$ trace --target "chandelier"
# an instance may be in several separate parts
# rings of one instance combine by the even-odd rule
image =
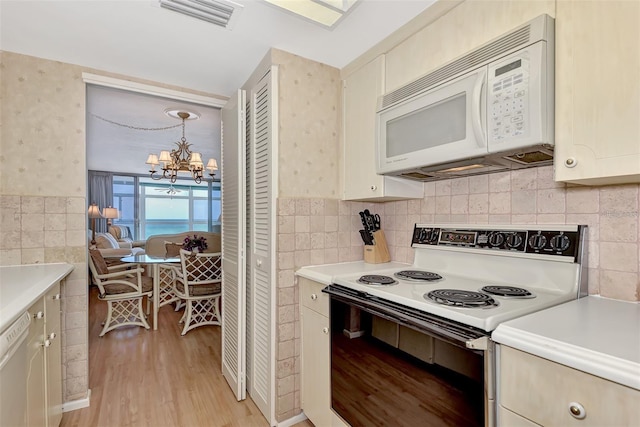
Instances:
[[[169,179],[171,183],[175,183],[179,172],[186,172],[190,173],[195,182],[199,184],[203,179],[205,167],[202,161],[200,152],[193,152],[188,148],[192,145],[186,141],[185,134],[185,120],[191,118],[197,118],[196,114],[184,111],[166,111],[171,117],[174,114],[182,120],[182,136],[180,142],[175,142],[177,148],[170,151],[166,150],[161,151],[159,157],[155,154],[150,154],[145,163],[151,165],[150,176],[153,180]],[[209,175],[213,178],[218,167],[216,159],[210,158],[206,166]],[[159,171],[155,171],[157,165],[161,165],[162,175],[158,175]]]

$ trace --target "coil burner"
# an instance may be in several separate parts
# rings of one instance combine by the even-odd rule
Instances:
[[[432,272],[419,270],[404,270],[396,273],[393,275],[397,278],[411,281],[422,282],[427,282],[434,281],[442,279],[441,275]]]
[[[433,301],[439,304],[455,307],[466,308],[490,308],[497,307],[499,304],[490,296],[484,293],[479,292],[451,289],[439,289],[425,293],[424,297]]]
[[[493,295],[497,296],[513,298],[535,298],[535,295],[526,289],[517,287],[510,286],[492,285],[481,287],[480,291]]]
[[[363,275],[356,281],[363,284],[372,285],[381,285],[385,286],[394,285],[399,283],[391,277],[382,275]]]

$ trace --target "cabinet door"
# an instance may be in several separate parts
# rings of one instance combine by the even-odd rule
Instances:
[[[506,346],[500,346],[500,400],[499,405],[539,425],[564,427],[575,426],[587,427],[592,426],[627,426],[638,425],[638,402],[640,402],[640,391],[580,371]]]
[[[593,185],[606,184],[640,182],[640,78],[640,25],[640,2],[623,0],[602,0],[598,1],[556,1],[556,147],[555,166],[556,180]]]
[[[302,408],[306,416],[317,426],[331,426],[330,379],[330,346],[329,323],[328,318],[307,307],[302,307],[302,347],[301,351],[302,367]]]
[[[45,315],[45,345],[44,349],[45,355],[46,397],[47,417],[47,427],[56,427],[60,424],[62,417],[62,368],[61,345],[61,303],[60,284],[58,283],[47,292],[44,299]]]
[[[422,198],[424,194],[424,187],[422,183],[394,177],[386,177],[376,174],[376,113],[378,96],[383,95],[384,91],[384,54],[352,73],[344,82],[343,95],[344,114],[343,127],[344,152],[343,159],[343,199],[348,200],[363,200],[378,201],[398,199]]]
[[[28,360],[27,369],[27,426],[32,427],[41,427],[46,425],[46,410],[45,377],[44,350],[43,344],[44,340],[44,301],[41,299],[28,310],[32,317],[32,321],[27,340],[27,356]]]

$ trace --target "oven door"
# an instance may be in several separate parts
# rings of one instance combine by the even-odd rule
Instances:
[[[338,285],[330,285],[322,291],[331,297],[331,408],[346,422],[353,427],[379,425],[408,426],[424,425],[433,426],[494,426],[494,361],[493,344],[487,332],[385,300]]]

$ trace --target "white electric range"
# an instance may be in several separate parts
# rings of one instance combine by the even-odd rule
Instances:
[[[489,332],[495,329],[499,323],[571,300],[587,294],[586,257],[586,226],[568,225],[471,225],[450,224],[432,225],[417,224],[414,229],[412,246],[415,251],[414,262],[410,267],[378,270],[373,273],[344,275],[335,277],[332,283],[355,291],[363,296],[371,296],[435,315]],[[408,270],[406,276],[397,274]]]
[[[437,425],[440,419],[447,419],[446,424],[493,427],[498,424],[496,410],[497,369],[495,344],[490,335],[500,323],[587,295],[586,225],[504,225],[416,224],[411,242],[415,252],[413,265],[392,267],[334,276],[331,284],[322,290],[330,296],[331,352],[331,408],[351,426],[385,425],[412,426],[420,419],[426,425]],[[408,388],[416,398],[414,404],[399,406],[403,399],[393,400],[387,396],[405,396]],[[388,402],[388,411],[380,411],[378,402]],[[440,398],[447,402],[444,406],[437,402]],[[339,325],[348,325],[349,329],[342,330]],[[360,400],[351,396],[367,396]],[[396,382],[390,378],[404,378]]]

